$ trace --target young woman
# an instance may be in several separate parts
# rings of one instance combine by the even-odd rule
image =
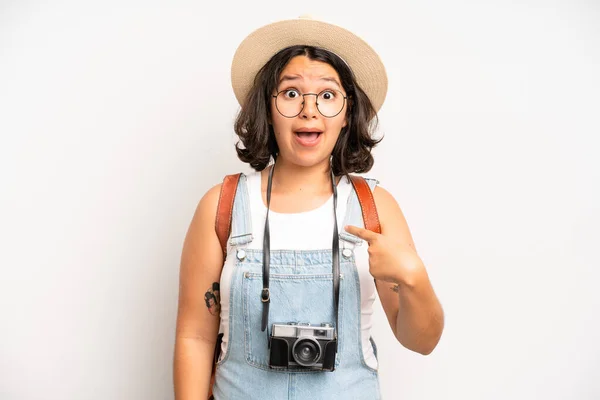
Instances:
[[[377,114],[386,96],[387,78],[383,64],[371,47],[353,33],[334,25],[304,18],[270,24],[250,34],[238,48],[232,64],[232,85],[242,108],[235,125],[238,157],[255,170],[239,177],[232,212],[232,226],[224,254],[214,226],[222,188],[219,184],[208,191],[198,205],[185,240],[180,271],[180,292],[174,365],[175,394],[178,400],[206,398],[211,390],[215,399],[380,399],[376,345],[370,336],[373,304],[378,295],[394,335],[405,348],[428,355],[438,343],[443,329],[443,311],[429,280],[425,267],[417,254],[405,219],[394,197],[372,179],[366,179],[374,204],[363,204],[351,174],[369,172],[374,162],[371,150],[379,141],[372,137]],[[217,332],[222,332],[214,383],[210,382]],[[379,228],[369,231],[366,222]]]

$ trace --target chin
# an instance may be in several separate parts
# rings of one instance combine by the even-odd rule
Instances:
[[[320,155],[319,156],[315,155],[311,155],[309,156],[296,156],[292,159],[292,163],[299,166],[304,167],[312,167],[320,164],[329,161],[329,157]]]

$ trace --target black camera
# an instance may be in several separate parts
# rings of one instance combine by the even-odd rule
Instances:
[[[291,323],[283,324],[273,324],[270,339],[269,367],[275,369],[294,369],[317,370],[333,371],[335,366],[335,359],[337,351],[337,339],[335,328],[330,323],[323,323],[319,325],[311,325],[307,323]]]

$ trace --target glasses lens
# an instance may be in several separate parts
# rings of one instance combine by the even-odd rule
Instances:
[[[344,105],[344,97],[342,93],[336,90],[328,90],[323,91],[319,93],[317,102],[317,106],[322,115],[329,117],[333,117],[337,115],[341,112]]]
[[[290,89],[279,92],[276,98],[276,107],[281,114],[286,117],[294,117],[300,114],[303,108],[305,97],[296,90],[294,89]],[[317,97],[317,107],[320,113],[326,117],[333,117],[339,114],[343,109],[345,101],[344,95],[339,91],[331,89],[327,89],[319,93]]]
[[[304,98],[297,90],[289,89],[279,92],[276,99],[276,106],[278,110],[283,116],[288,117],[292,117],[296,116],[301,112],[303,105]]]

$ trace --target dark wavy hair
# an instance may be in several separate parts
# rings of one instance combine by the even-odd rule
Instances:
[[[348,96],[347,125],[342,129],[332,152],[332,160],[333,172],[336,176],[367,172],[372,168],[374,161],[371,151],[382,139],[374,139],[372,135],[378,123],[377,113],[367,95],[358,85],[351,69],[340,57],[324,49],[311,46],[297,45],[283,49],[276,54],[260,69],[236,119],[234,129],[240,140],[236,144],[236,150],[240,160],[247,163],[258,172],[269,166],[271,157],[276,160],[279,151],[272,125],[268,124],[271,119],[271,96],[275,93],[281,72],[293,57],[303,55],[312,60],[324,62],[332,66],[339,75],[343,88]]]

